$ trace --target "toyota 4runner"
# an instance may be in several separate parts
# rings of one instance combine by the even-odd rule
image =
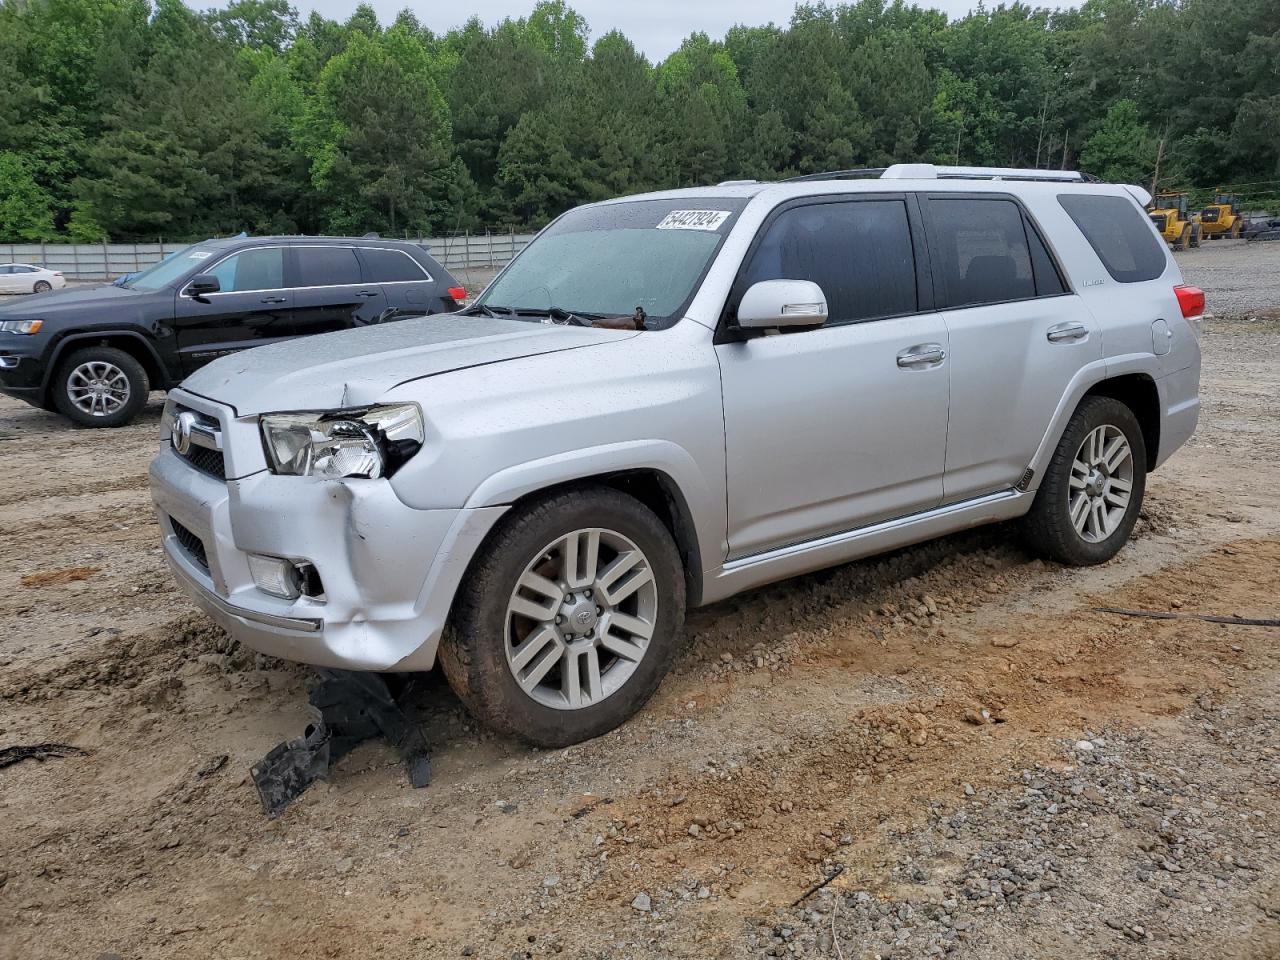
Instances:
[[[541,745],[563,745],[598,735],[626,720],[651,696],[674,658],[685,610],[762,584],[984,523],[1018,518],[1031,548],[1064,564],[1095,564],[1111,559],[1131,534],[1149,474],[1191,436],[1197,423],[1203,293],[1188,285],[1142,209],[1150,198],[1138,187],[1100,184],[1073,173],[902,165],[778,183],[744,182],[631,197],[574,209],[549,225],[468,310],[269,346],[207,365],[170,394],[150,478],[167,555],[180,584],[232,635],[254,649],[299,662],[372,671],[420,671],[438,662],[467,708],[489,725]]]

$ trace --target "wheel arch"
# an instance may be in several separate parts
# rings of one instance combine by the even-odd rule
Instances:
[[[128,331],[106,331],[90,333],[73,334],[62,339],[56,346],[48,364],[41,394],[42,402],[47,404],[51,398],[57,372],[62,362],[71,352],[91,346],[104,346],[123,350],[139,362],[146,373],[151,389],[167,389],[170,384],[167,372],[154,346],[139,334]]]
[[[1145,373],[1131,373],[1105,379],[1093,385],[1080,400],[1093,396],[1109,397],[1122,403],[1132,411],[1142,430],[1148,471],[1153,469],[1158,457],[1161,425],[1159,392],[1154,379]]]
[[[511,501],[506,516],[513,516],[533,502],[578,488],[607,487],[632,497],[654,513],[671,535],[682,561],[686,588],[687,605],[692,608],[701,602],[703,582],[702,550],[697,533],[693,513],[686,496],[672,476],[656,467],[636,467],[585,475],[559,481],[526,492]],[[478,547],[474,556],[479,558],[495,535],[499,525],[495,524]]]

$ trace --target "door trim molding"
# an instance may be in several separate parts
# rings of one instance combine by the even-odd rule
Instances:
[[[909,515],[740,558],[723,564],[705,579],[703,602],[709,603],[751,588],[927,540],[964,529],[1021,516],[1030,506],[1035,493],[1011,489],[998,492]]]

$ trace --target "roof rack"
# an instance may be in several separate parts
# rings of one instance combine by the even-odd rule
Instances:
[[[932,164],[896,164],[886,168],[859,168],[822,172],[793,177],[780,181],[785,183],[862,178],[897,179],[979,179],[1064,182],[1087,182],[1096,179],[1077,171],[963,166],[939,166]]]
[[[890,168],[857,168],[816,173],[792,177],[781,181],[785,183],[815,181],[839,179],[874,178],[884,176]]]
[[[896,164],[885,170],[881,175],[883,179],[980,179],[1065,182],[1086,182],[1086,176],[1078,171],[964,166],[936,166],[932,164]]]

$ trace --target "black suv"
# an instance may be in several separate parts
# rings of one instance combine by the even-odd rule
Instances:
[[[194,245],[117,285],[64,290],[0,307],[0,391],[88,426],[111,427],[127,424],[142,408],[151,389],[168,389],[208,361],[246,348],[302,336],[457,309],[466,292],[419,244],[375,239],[272,237],[211,240]]]

